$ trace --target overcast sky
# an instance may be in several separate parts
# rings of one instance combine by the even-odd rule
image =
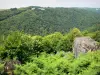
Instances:
[[[96,7],[100,8],[100,0],[0,0],[0,8],[12,8],[17,7],[17,8],[21,7],[34,6],[50,7],[92,7],[92,8]]]

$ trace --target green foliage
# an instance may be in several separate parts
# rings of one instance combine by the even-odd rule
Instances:
[[[4,47],[5,46],[0,46],[0,60],[6,58],[7,56],[7,52]]]
[[[94,25],[93,26],[88,28],[81,33],[86,36],[90,36],[92,38],[96,41],[100,43],[100,23],[98,23]]]
[[[12,33],[8,35],[6,40],[4,44],[5,48],[6,51],[7,49],[7,56],[8,54],[10,58],[13,59],[15,54],[17,53],[19,46],[20,48],[21,42],[21,38],[22,34],[18,32],[13,32],[15,33]]]
[[[10,10],[6,10],[0,11],[0,21],[2,21],[9,18],[10,17],[17,15],[27,10],[25,8],[21,8],[17,10],[17,8],[11,8]]]
[[[84,30],[83,35],[88,36],[89,36],[95,40],[96,41],[100,43],[100,29],[99,31],[91,32],[85,31]]]
[[[3,59],[6,58],[6,57],[11,59],[16,58],[22,62],[24,62],[26,59],[27,61],[27,59],[29,55],[31,51],[32,53],[32,45],[31,47],[32,43],[32,38],[31,40],[30,36],[27,35],[22,33],[23,32],[21,32],[15,31],[17,32],[13,32],[7,36],[6,40],[4,41],[4,45],[1,55]]]
[[[96,24],[95,24],[91,27],[87,28],[88,33],[89,32],[93,32],[100,31],[100,22]]]
[[[12,8],[7,10],[1,11],[0,12],[0,35],[3,34],[7,34],[11,31],[13,31],[17,30],[22,31],[22,30],[26,33],[28,33],[33,35],[37,34],[35,35],[42,35],[42,36],[55,32],[59,32],[64,33],[68,32],[71,28],[76,27],[80,29],[81,30],[87,29],[89,27],[93,27],[88,30],[90,30],[94,31],[95,30],[100,30],[99,27],[100,29],[100,24],[98,24],[100,21],[100,13],[96,12],[97,11],[93,12],[94,11],[90,12],[91,8],[86,9],[80,8],[48,8],[38,7],[34,6],[36,7],[30,6],[32,7],[20,8]],[[41,10],[40,8],[44,9],[46,10]],[[32,8],[35,8],[33,11]],[[96,10],[96,8],[93,9]]]
[[[24,65],[17,66],[19,65],[16,65],[16,69],[14,71],[15,75],[89,75],[87,74],[95,75],[99,75],[100,73],[100,50],[92,52],[89,52],[83,55],[82,53],[78,58],[74,58],[74,53],[73,55],[72,50],[73,42],[76,36],[77,37],[83,36],[79,29],[75,28],[70,31],[70,32],[65,35],[63,35],[59,32],[42,37],[43,36],[33,36],[26,34],[22,33],[24,32],[15,31],[17,32],[12,32],[8,35],[4,41],[4,42],[0,47],[0,59],[2,59],[2,61],[6,61],[4,59],[6,58],[7,60],[11,59],[15,60],[15,58],[20,61]],[[98,31],[96,32],[92,33],[89,33],[85,35],[89,35],[91,34],[91,37],[98,41],[99,37],[99,32]],[[3,71],[3,64],[0,64],[1,74]]]
[[[4,65],[0,63],[0,75],[3,73]]]
[[[99,50],[95,52],[89,52],[85,55],[82,55],[78,58],[76,58],[78,59],[73,62],[75,63],[72,63],[72,66],[70,70],[73,71],[71,73],[75,75],[89,75],[87,74],[95,75],[99,75],[100,73],[100,60],[99,55],[100,57],[100,51]],[[73,68],[73,69],[72,70],[72,68]]]
[[[100,42],[100,31],[96,31],[92,37],[94,39],[99,42]]]
[[[33,54],[37,55],[41,53],[42,51],[43,53],[43,49],[42,38],[41,36],[33,36],[32,39],[32,48]]]
[[[80,55],[77,59],[75,59],[73,54],[71,53],[66,53],[61,51],[54,55],[55,54],[49,54],[43,53],[38,57],[36,57],[32,56],[31,58],[31,62],[27,62],[27,64],[21,66],[17,66],[16,70],[14,71],[15,73],[15,75],[20,75],[18,74],[23,75],[90,75],[88,74],[95,75],[99,75],[100,73],[100,51],[98,50],[99,51],[92,52],[88,52],[88,53],[84,55]]]
[[[68,51],[72,51],[72,43],[70,39],[69,40],[68,36],[64,36],[59,42],[57,46],[57,50],[60,51],[61,50],[62,51],[66,51],[64,52]]]
[[[67,60],[66,61],[68,54],[60,52],[60,53],[55,54],[57,55],[42,53],[38,58],[36,57],[32,57],[31,60],[32,58],[31,63],[27,63],[27,64],[22,66],[18,66],[16,70],[15,71],[15,75],[19,75],[18,74],[22,75],[26,74],[27,75],[32,75],[32,74],[36,75],[34,74],[39,75],[54,75],[63,74],[67,74],[69,65],[67,64],[71,63]],[[27,69],[28,70],[25,69],[26,67]]]
[[[73,40],[74,40],[75,37],[81,37],[82,35],[82,34],[78,28],[72,28],[74,29],[70,31],[68,35],[69,38]]]
[[[59,50],[68,51],[72,51],[73,42],[75,37],[79,37],[83,35],[82,34],[79,29],[75,28],[73,28],[70,32],[61,39],[57,46],[58,51]]]
[[[61,33],[57,32],[53,34],[48,35],[43,37],[41,36],[33,36],[27,35],[21,32],[18,32],[18,31],[10,33],[7,37],[4,42],[3,50],[2,49],[1,55],[2,59],[7,58],[5,57],[12,59],[16,58],[22,62],[26,61],[27,59],[28,61],[28,57],[33,54],[38,56],[41,52],[52,53],[56,54],[59,51],[72,51],[72,47],[74,38],[78,36],[81,36],[81,32],[76,28],[75,28],[66,35],[62,35]]]
[[[83,55],[82,53],[76,60],[74,57],[73,53],[70,52],[72,52],[73,42],[76,37],[80,37],[84,35],[86,36],[90,36],[91,37],[100,43],[100,12],[99,14],[96,10],[95,12],[95,8],[91,9],[73,8],[44,8],[35,6],[31,6],[26,8],[22,8],[16,9],[18,8],[13,8],[6,10],[0,11],[0,75],[2,74],[4,66],[4,64],[1,64],[1,61],[5,62],[5,59],[9,60],[11,59],[15,60],[16,59],[20,61],[23,65],[18,66],[17,64],[16,67],[15,72],[14,70],[15,75],[100,75],[100,50],[93,52],[89,52]],[[74,28],[71,30],[70,31],[70,32],[65,35],[64,35],[60,33],[65,33],[69,31],[70,28]],[[80,28],[82,30],[87,28],[88,29],[81,33],[79,29],[77,29]],[[32,36],[27,34],[22,33],[24,32],[34,35],[36,36]],[[12,31],[10,34],[8,33],[11,31]],[[42,36],[37,36],[35,35],[40,35]],[[41,9],[45,9],[46,10],[41,10]],[[60,32],[55,32],[55,31],[59,31]],[[76,28],[75,28],[72,27],[78,27]],[[19,32],[22,31],[24,31],[23,32]],[[49,34],[52,33],[54,34]]]
[[[47,53],[52,53],[52,52],[56,53],[58,51],[57,46],[60,40],[62,39],[63,35],[61,33],[57,32],[55,33],[44,37],[42,42],[44,46],[43,50],[44,49]]]

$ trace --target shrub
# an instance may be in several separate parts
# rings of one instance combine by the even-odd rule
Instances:
[[[85,55],[81,54],[78,58],[74,58],[74,55],[72,53],[68,53],[61,51],[59,52],[56,53],[58,54],[49,54],[43,53],[38,57],[36,57],[32,56],[31,58],[31,62],[26,62],[28,63],[21,66],[17,66],[16,70],[15,71],[15,75],[20,75],[18,74],[23,75],[90,75],[88,74],[95,75],[99,75],[100,73],[100,51],[90,52],[86,53]]]
[[[4,74],[3,73],[4,65],[0,63],[0,75]]]

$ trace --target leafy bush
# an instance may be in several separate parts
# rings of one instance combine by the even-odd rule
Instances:
[[[16,58],[23,63],[29,59],[29,56],[34,55],[32,54],[39,56],[39,55],[41,52],[52,53],[56,54],[59,51],[66,51],[64,52],[72,51],[72,47],[73,43],[75,37],[82,36],[81,31],[80,33],[79,29],[75,28],[74,29],[70,31],[67,35],[62,35],[61,33],[57,32],[53,34],[48,35],[43,37],[41,36],[32,36],[25,34],[21,32],[15,31],[17,32],[13,32],[9,34],[4,42],[4,49],[1,55],[3,58],[7,58],[5,57],[12,59]]]
[[[0,63],[0,75],[3,73],[4,65]]]
[[[59,42],[62,38],[63,36],[61,33],[57,32],[56,33],[43,37],[43,41],[42,42],[44,47],[43,50],[44,50],[48,53],[55,53],[59,50],[56,49]]]
[[[82,34],[79,29],[75,28],[73,28],[67,35],[63,36],[63,37],[58,44],[57,47],[58,50],[68,51],[72,51],[73,44],[75,37],[79,37],[83,35]]]
[[[100,42],[100,31],[96,31],[92,37],[94,39],[99,42]]]
[[[53,55],[55,54],[49,54],[43,53],[38,57],[36,57],[32,56],[31,58],[31,62],[27,62],[27,64],[21,66],[17,66],[16,70],[15,71],[15,75],[20,75],[18,74],[23,75],[90,75],[88,74],[95,75],[99,75],[100,73],[100,52],[99,50],[94,52],[89,52],[86,54],[85,55],[81,54],[78,58],[74,58],[74,55],[71,53],[62,52],[61,50],[61,52],[57,52],[57,54]]]
[[[8,35],[4,43],[4,48],[2,53],[1,54],[2,57],[13,59],[14,58],[18,58],[18,61],[19,59],[22,63],[23,61],[24,63],[25,59],[26,61],[29,55],[32,50],[31,47],[32,49],[32,40],[30,36],[17,31],[15,32],[14,32]]]
[[[69,55],[64,52],[58,52],[60,53],[55,54],[57,55],[51,54],[42,53],[39,57],[33,57],[31,58],[31,62],[26,64],[26,65],[21,66],[17,66],[17,69],[15,71],[15,75],[21,74],[19,75],[26,75],[24,74],[29,75],[34,75],[32,74],[36,75],[34,74],[39,75],[53,75],[64,74],[68,74],[69,70],[68,72],[70,64],[71,61],[65,60],[69,58],[66,57]]]
[[[83,54],[79,57],[71,64],[72,66],[70,69],[72,75],[74,74],[75,75],[88,75],[90,73],[92,75],[98,75],[99,72],[100,74],[100,51],[99,50],[95,52],[88,52],[87,54],[83,55]]]
[[[18,66],[16,64],[15,75],[89,75],[87,74],[95,75],[99,75],[100,73],[100,52],[99,50],[94,52],[89,52],[84,55],[82,53],[76,60],[74,57],[73,53],[71,53],[73,44],[74,38],[77,37],[83,36],[81,32],[76,28],[75,28],[68,33],[69,34],[63,35],[61,33],[57,32],[53,34],[48,35],[43,37],[41,36],[31,36],[17,31],[9,34],[4,42],[0,47],[0,57],[1,59],[5,59],[5,58],[9,59],[9,58],[14,60],[15,58],[19,60],[23,65]],[[95,36],[94,39],[98,39],[99,35],[97,36],[93,34],[92,33],[92,37]],[[2,70],[2,64],[0,64]],[[98,32],[97,33],[98,35]]]

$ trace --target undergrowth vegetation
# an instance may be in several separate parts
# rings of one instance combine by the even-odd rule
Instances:
[[[63,35],[59,32],[57,32],[53,34],[42,37],[43,36],[33,36],[25,34],[22,32],[23,33],[19,32],[14,32],[8,35],[0,49],[1,57],[2,59],[9,58],[7,59],[12,59],[16,58],[23,63],[28,60],[28,57],[32,55],[37,55],[38,57],[41,52],[45,52],[49,54],[52,53],[56,54],[58,50],[59,51],[66,51],[64,52],[72,51],[72,47],[74,38],[77,36],[77,37],[82,36],[82,33],[76,28],[75,28],[68,33],[69,34]]]
[[[69,52],[65,53],[67,52],[59,51],[61,52],[57,52],[57,54],[53,55],[55,54],[50,54],[42,53],[39,57],[35,57],[33,56],[29,59],[31,59],[29,63],[28,61],[25,65],[19,66],[18,65],[15,71],[15,75],[100,75],[100,51],[92,52],[88,52],[87,54],[83,55],[82,54],[76,59],[75,59],[73,54]]]
[[[0,44],[0,74],[2,74],[4,66],[3,62],[7,61],[8,60],[19,60],[21,63],[21,65],[16,65],[16,69],[14,70],[14,74],[17,75],[100,75],[100,50],[92,52],[89,52],[83,55],[84,54],[79,54],[81,55],[77,58],[74,58],[74,54],[72,52],[73,42],[75,37],[88,36],[92,37],[94,39],[100,44],[99,31],[95,32],[87,32],[85,31],[81,33],[79,29],[75,28],[72,30],[70,30],[70,32],[64,35],[59,32],[54,32],[56,33],[45,36],[33,36],[26,34],[25,33],[16,31],[17,32],[12,32],[6,37],[3,36],[2,41]]]

